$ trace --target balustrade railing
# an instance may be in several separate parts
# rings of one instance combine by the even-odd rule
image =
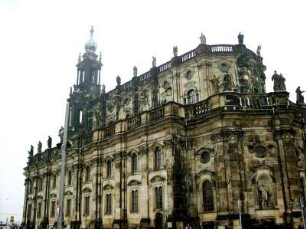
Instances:
[[[171,66],[171,62],[168,62],[164,64],[159,67],[160,71],[161,72],[162,72],[168,69],[169,68],[171,68],[172,64]]]
[[[150,72],[147,72],[139,76],[139,81],[143,81],[151,77]]]
[[[112,125],[105,128],[105,133],[104,137],[109,137],[115,134],[115,124],[112,124]]]
[[[156,120],[160,118],[164,117],[164,106],[162,106],[162,107],[154,109],[155,110],[150,111],[149,116],[149,120],[152,121]]]
[[[186,61],[196,56],[196,54],[195,50],[193,50],[187,53],[182,55],[181,58],[182,62]]]
[[[211,46],[211,52],[214,53],[229,53],[233,52],[233,46],[229,45],[215,45]]]
[[[133,117],[127,120],[127,129],[129,130],[137,127],[141,125],[141,115],[137,115],[139,116]]]

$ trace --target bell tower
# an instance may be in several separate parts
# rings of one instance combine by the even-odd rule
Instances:
[[[98,58],[98,56],[95,52],[97,48],[97,45],[93,38],[94,31],[93,27],[91,27],[89,40],[84,44],[85,52],[81,57],[81,53],[79,56],[77,66],[77,72],[76,83],[73,87],[70,92],[70,96],[68,100],[70,104],[70,114],[69,129],[73,131],[77,130],[82,126],[85,112],[86,112],[86,106],[88,102],[100,96],[101,90],[100,79],[102,63],[101,62],[101,53]]]

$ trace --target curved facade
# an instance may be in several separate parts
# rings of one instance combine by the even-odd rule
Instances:
[[[173,50],[173,58],[158,67],[153,57],[151,70],[139,76],[135,67],[130,81],[122,85],[118,75],[116,88],[108,92],[100,84],[101,57],[89,49],[79,58],[77,80],[71,91],[69,99],[69,125],[68,132],[69,146],[67,152],[64,206],[64,224],[72,228],[150,228],[215,228],[239,228],[239,214],[245,228],[260,228],[264,225],[278,225],[291,224],[297,227],[301,221],[301,211],[295,203],[305,195],[305,124],[306,108],[303,103],[293,103],[288,98],[289,93],[279,87],[269,94],[265,90],[265,69],[260,54],[247,49],[240,34],[238,44],[207,45],[203,36],[198,47],[182,55],[177,55],[177,46]],[[31,149],[27,166],[23,171],[26,177],[23,221],[29,225],[53,225],[56,220],[60,165],[60,142],[56,147],[49,146],[44,152],[39,151],[34,155]]]

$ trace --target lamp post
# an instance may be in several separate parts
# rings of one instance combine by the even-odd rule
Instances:
[[[293,211],[293,200],[291,200],[289,201],[290,215],[290,227],[293,229],[294,228],[293,225],[293,213],[292,215]]]
[[[302,216],[303,224],[304,229],[306,229],[305,219],[304,212],[304,202],[303,197],[300,197],[299,200],[299,205],[301,209]]]
[[[239,228],[242,229],[242,221],[241,214],[242,202],[239,198],[238,200],[238,204],[239,214]]]

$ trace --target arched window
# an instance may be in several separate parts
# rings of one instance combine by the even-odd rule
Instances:
[[[202,190],[203,194],[203,207],[204,211],[213,211],[214,209],[214,201],[213,190],[212,185],[210,181],[205,181],[203,184]]]
[[[138,212],[138,190],[132,190],[131,195],[131,212],[134,213]]]
[[[300,177],[300,184],[302,192],[302,196],[305,201],[306,194],[305,196],[306,191],[305,186],[306,182],[305,184],[305,178],[304,177]]]
[[[40,178],[38,180],[38,191],[42,191],[43,189],[43,180],[44,179]]]
[[[90,167],[88,167],[90,166],[86,167],[85,176],[85,180],[87,183],[90,179]]]
[[[136,173],[137,171],[137,155],[135,154],[132,155],[131,164],[131,170],[132,174]]]
[[[162,186],[159,186],[155,187],[155,201],[156,209],[162,209],[163,207],[163,193]]]
[[[111,193],[107,193],[105,197],[106,198],[105,205],[105,213],[106,215],[110,215],[112,212],[112,195]]]
[[[56,175],[53,175],[52,186],[52,188],[56,188],[56,183],[57,179]]]
[[[187,104],[193,104],[197,102],[197,95],[193,89],[192,89],[188,91],[187,96]]]
[[[71,185],[72,183],[72,175],[71,171],[68,171],[67,178],[67,185]]]
[[[90,214],[90,196],[85,196],[84,199],[84,214],[85,216],[89,216]]]
[[[112,174],[112,165],[111,160],[108,160],[106,166],[106,174],[107,178],[110,178]]]
[[[160,149],[158,148],[156,148],[154,156],[154,165],[155,169],[159,169],[162,168],[162,153]]]

